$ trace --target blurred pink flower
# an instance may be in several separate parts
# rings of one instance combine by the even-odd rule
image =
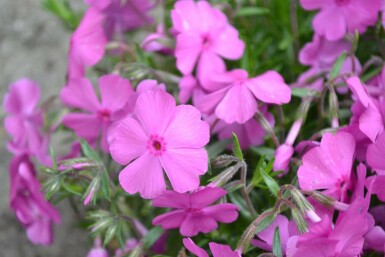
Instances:
[[[194,68],[196,63],[198,63],[197,71],[198,75],[202,73],[210,73],[211,70],[216,69],[215,66],[224,66],[224,62],[221,57],[232,60],[241,58],[245,46],[243,41],[239,39],[238,32],[234,27],[229,24],[225,15],[220,10],[213,8],[207,1],[201,1],[195,2],[192,0],[176,1],[174,8],[171,12],[171,16],[173,24],[173,28],[176,33],[176,45],[175,54],[177,61],[177,68],[185,75],[191,74]]]
[[[307,152],[302,159],[302,163],[297,172],[300,188],[304,190],[316,190],[323,189],[325,194],[333,197],[337,200],[342,199],[343,202],[347,197],[347,189],[349,188],[351,181],[350,181],[355,149],[355,141],[352,135],[345,132],[338,132],[337,134],[333,135],[329,133],[325,134],[322,138],[320,146],[315,147]]]
[[[35,244],[50,245],[53,241],[53,223],[61,223],[60,213],[45,199],[45,197],[41,192],[41,186],[35,175],[35,170],[27,155],[21,155],[13,158],[10,164],[10,207],[15,213],[20,222],[22,223],[26,230],[29,240]]]
[[[207,123],[201,120],[201,114],[195,107],[187,105],[176,106],[174,98],[162,90],[150,90],[139,95],[132,117],[127,117],[117,124],[110,137],[110,151],[114,160],[123,165],[127,165],[121,172],[119,176],[120,185],[129,193],[133,194],[139,192],[143,198],[153,198],[158,196],[166,190],[166,185],[162,169],[164,169],[175,191],[182,193],[196,189],[199,185],[199,176],[207,172],[208,162],[208,155],[204,147],[209,141],[209,127]]]
[[[94,247],[88,252],[86,257],[109,257],[107,250],[102,247],[101,239],[99,238],[100,237],[96,238],[94,243]]]
[[[105,15],[95,8],[89,8],[84,15],[83,18],[78,27],[71,37],[69,49],[69,55],[67,79],[80,78],[85,76],[85,68],[93,66],[101,60],[105,52],[105,47],[107,43],[107,39],[103,28],[103,24],[105,20]]]
[[[288,85],[284,81],[281,75],[275,71],[268,71],[254,78],[248,78],[248,74],[245,70],[237,69],[221,74],[212,74],[212,85],[216,84],[218,88],[214,92],[206,94],[202,92],[200,96],[196,95],[194,101],[194,105],[204,113],[207,114],[214,112],[217,117],[229,124],[236,122],[242,124],[246,122],[254,116],[258,108],[257,99],[265,103],[269,103],[281,105],[290,102],[291,98],[291,91]]]
[[[150,34],[142,41],[141,46],[142,49],[148,52],[156,52],[167,55],[172,55],[174,51],[170,46],[166,46],[164,42],[169,41],[169,39],[166,34],[164,30],[164,26],[160,23],[157,27],[156,32]]]
[[[367,162],[371,168],[377,172],[378,174],[385,175],[385,163],[384,159],[385,153],[385,134],[383,131],[377,138],[375,142],[368,147],[366,155]]]
[[[4,126],[6,131],[12,138],[7,145],[8,150],[15,154],[28,153],[42,161],[45,159],[47,150],[47,138],[42,134],[43,118],[43,112],[37,107],[41,96],[40,88],[36,82],[28,79],[21,79],[9,85],[9,91],[4,96],[3,103],[3,107],[7,115],[4,120]]]
[[[358,32],[361,33],[365,32],[368,26],[374,25],[377,19],[378,14],[380,10],[380,0],[323,0],[319,1],[309,0],[300,0],[302,7],[307,10],[315,10],[320,9],[320,10],[313,19],[313,27],[316,33],[323,36],[332,41],[338,40],[343,38],[347,32],[352,33]]]
[[[153,225],[160,225],[165,229],[180,228],[180,234],[189,237],[196,236],[199,232],[208,233],[218,228],[217,222],[230,223],[236,220],[238,216],[238,212],[239,208],[233,204],[227,203],[212,205],[211,204],[219,199],[227,193],[226,191],[218,187],[206,187],[190,193],[186,193],[182,194],[174,191],[167,191],[153,200],[153,206],[158,207],[177,209],[167,213],[157,216],[153,221]]]
[[[99,138],[100,134],[102,135],[101,142],[101,146],[104,151],[108,151],[107,135],[107,131],[114,120],[112,118],[115,112],[121,110],[134,92],[130,82],[118,75],[112,74],[109,75],[105,75],[99,78],[99,86],[101,98],[100,102],[97,97],[90,81],[84,78],[79,78],[70,80],[67,86],[62,89],[61,94],[61,99],[67,106],[85,111],[85,113],[78,113],[73,112],[65,115],[63,122],[66,126],[73,130],[79,136],[91,142]]]
[[[234,251],[227,245],[218,244],[210,241],[209,246],[211,251],[213,255],[213,257],[241,257],[241,256],[240,252],[236,250]],[[187,250],[188,250],[196,256],[199,257],[209,257],[205,250],[199,247],[189,238],[183,238],[183,243]]]

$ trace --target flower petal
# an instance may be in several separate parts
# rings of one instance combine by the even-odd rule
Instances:
[[[238,212],[239,208],[236,205],[228,203],[223,203],[225,204],[219,204],[207,207],[203,209],[206,216],[208,216],[214,219],[219,222],[226,223],[230,223],[235,221],[238,217]]]
[[[99,78],[99,86],[101,94],[102,102],[102,107],[107,108],[112,112],[117,110],[125,105],[130,95],[135,94],[131,84],[129,80],[125,79],[120,76],[116,74],[109,74]]]
[[[146,152],[138,158],[132,162],[120,172],[119,177],[119,181],[124,190],[130,194],[140,193],[141,197],[148,199],[154,198],[162,194],[166,190],[166,186],[164,178],[162,169],[158,158],[154,157],[150,153]]]
[[[187,215],[187,213],[183,210],[175,210],[177,211],[172,211],[158,216],[153,219],[152,224],[156,226],[160,225],[163,229],[170,229],[179,228],[184,221]]]
[[[63,88],[61,92],[60,97],[63,103],[71,107],[76,108],[82,109],[91,112],[96,112],[100,105],[97,97],[91,83],[88,79],[82,78],[78,78],[76,79],[71,79],[67,85]]]
[[[190,196],[191,208],[202,208],[206,207],[219,199],[223,196],[227,194],[227,191],[219,187],[206,187],[193,192],[192,192]]]
[[[91,114],[79,113],[70,113],[66,115],[65,115],[63,119],[63,124],[74,131],[77,135],[88,140],[92,140],[97,138],[98,137],[100,132],[101,124],[95,115]]]
[[[175,192],[176,191],[167,190],[161,195],[153,200],[152,205],[156,207],[177,208],[189,208],[190,206],[190,198],[188,194]]]
[[[208,233],[216,229],[218,226],[217,222],[212,218],[207,216],[203,216],[201,215],[197,216],[190,214],[186,217],[180,228],[180,233],[181,235],[191,237],[196,235],[200,232],[204,233]]]
[[[161,162],[174,190],[180,193],[182,193],[196,189],[199,185],[199,175],[203,175],[207,171],[208,165],[208,155],[206,150],[202,148],[203,149],[168,149],[160,158]]]
[[[189,238],[184,238],[183,241],[184,246],[192,253],[196,255],[198,257],[209,257],[209,256],[203,249],[199,247]]]
[[[109,135],[110,147],[110,151],[113,159],[120,164],[124,165],[141,155],[147,150],[147,142],[148,138],[139,122],[133,118],[128,117],[123,120],[118,122],[118,124],[111,130]]]

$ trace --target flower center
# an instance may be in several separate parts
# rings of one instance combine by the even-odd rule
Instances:
[[[349,4],[350,2],[350,0],[335,0],[335,3],[339,6],[345,6]]]
[[[101,109],[103,110],[99,110],[98,113],[97,112],[99,118],[103,121],[109,121],[110,119],[111,113],[110,111],[106,109]]]
[[[185,210],[187,211],[185,212],[187,212],[192,215],[194,216],[198,216],[203,214],[203,211],[201,209],[197,208],[189,208]]]
[[[163,137],[156,135],[151,135],[147,143],[147,147],[151,154],[152,154],[155,156],[159,156],[163,154],[166,150],[166,142],[165,142]]]
[[[202,36],[201,34],[203,48],[206,49],[210,47],[211,45],[211,39],[209,34],[203,34]]]

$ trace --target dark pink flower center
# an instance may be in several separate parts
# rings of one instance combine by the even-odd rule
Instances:
[[[147,147],[151,154],[158,156],[162,155],[166,150],[166,143],[163,137],[156,135],[151,135],[150,138],[147,143]]]
[[[211,45],[211,40],[212,42],[210,35],[208,34],[203,34],[202,36],[201,34],[203,49],[209,48]]]
[[[110,121],[111,113],[108,109],[103,109],[99,110],[97,114],[99,118],[103,121]]]
[[[186,209],[186,212],[194,216],[198,216],[203,214],[203,210],[198,208],[190,208]]]
[[[345,6],[349,4],[350,2],[350,0],[335,0],[335,3],[339,6]]]

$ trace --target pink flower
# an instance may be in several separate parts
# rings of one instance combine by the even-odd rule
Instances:
[[[174,8],[171,12],[173,27],[177,33],[175,54],[177,61],[177,68],[185,75],[191,74],[197,61],[198,63],[198,74],[207,73],[215,68],[215,66],[224,66],[224,62],[220,57],[232,60],[238,59],[242,56],[245,46],[242,40],[239,39],[237,30],[229,24],[225,15],[205,1],[194,2],[193,0],[187,0],[183,1],[177,1]]]
[[[9,85],[9,91],[5,94],[3,102],[3,107],[7,115],[4,121],[4,126],[6,131],[12,138],[10,142],[7,145],[8,150],[15,154],[26,153],[32,154],[41,159],[46,152],[47,148],[46,139],[41,132],[43,123],[43,118],[42,111],[38,109],[38,105],[41,95],[40,88],[34,81],[27,79],[21,79]]]
[[[139,95],[136,104],[133,117],[127,117],[118,123],[111,136],[110,152],[114,160],[123,165],[127,165],[121,172],[119,176],[120,183],[126,192],[133,194],[139,192],[143,198],[153,198],[163,193],[166,188],[162,167],[164,169],[174,190],[181,193],[196,189],[199,185],[199,176],[207,172],[208,162],[208,154],[203,147],[209,142],[209,127],[207,123],[201,120],[201,113],[193,106],[183,105],[177,106],[173,97],[162,90],[150,90]]]
[[[172,48],[165,45],[165,41],[169,40],[164,30],[164,28],[163,24],[159,24],[157,27],[156,32],[150,34],[142,41],[141,46],[142,49],[148,52],[158,52],[166,55],[173,54],[173,50]]]
[[[213,255],[213,257],[241,257],[241,256],[240,252],[236,250],[234,251],[227,245],[218,244],[213,242],[212,242],[208,244]],[[205,251],[205,250],[199,247],[189,238],[184,238],[183,241],[184,246],[192,253],[198,257],[209,257],[209,256]]]
[[[271,103],[280,105],[291,101],[291,91],[288,85],[284,81],[281,75],[274,71],[268,71],[263,74],[253,78],[248,79],[248,73],[244,70],[238,69],[222,74],[212,75],[212,81],[221,86],[212,93],[204,94],[194,101],[194,105],[204,113],[209,114],[214,111],[216,116],[221,119],[230,124],[234,122],[242,124],[252,118],[258,108],[257,99],[265,103]]]
[[[351,123],[358,123],[360,129],[373,143],[380,132],[381,133],[384,129],[384,123],[381,112],[376,102],[373,98],[369,96],[366,89],[358,77],[355,76],[348,79],[347,82],[349,88],[357,100],[356,104],[352,106],[353,117],[352,118]]]
[[[60,223],[61,218],[59,212],[47,201],[42,193],[40,184],[36,178],[34,168],[27,155],[23,155],[12,158],[10,165],[10,206],[19,220],[25,228],[29,239],[32,243],[37,244],[50,245],[53,241],[53,222]]]
[[[383,131],[377,138],[375,142],[368,147],[366,157],[367,161],[371,168],[373,168],[378,173],[382,175],[385,175],[385,164],[384,160],[385,152],[385,134]]]
[[[94,247],[87,253],[87,257],[109,257],[109,255],[106,249],[103,248],[101,242],[100,238],[97,238],[94,243]]]
[[[106,16],[105,20],[103,25],[107,35],[110,40],[115,34],[121,37],[122,33],[126,31],[134,29],[153,22],[152,16],[151,18],[148,13],[154,6],[150,1],[146,0],[128,0],[124,1],[118,0],[85,0],[90,6],[98,10]]]
[[[327,133],[322,138],[320,146],[314,148],[310,150],[303,156],[302,160],[303,164],[299,168],[297,173],[299,181],[300,188],[306,190],[316,190],[321,189],[325,190],[324,193],[337,199],[346,199],[347,190],[350,184],[351,171],[354,158],[355,146],[354,138],[349,134],[344,132],[340,132],[334,135]]]
[[[167,191],[153,200],[153,206],[158,207],[177,209],[168,213],[157,216],[153,221],[153,225],[160,225],[165,229],[180,228],[181,235],[191,237],[196,235],[200,232],[204,233],[208,233],[218,228],[217,222],[230,223],[236,220],[238,216],[237,212],[239,209],[236,205],[227,203],[214,205],[210,205],[228,193],[224,190],[217,187],[206,187],[190,193],[186,193],[182,194],[174,191]]]
[[[333,41],[338,40],[343,38],[347,32],[352,33],[358,32],[361,33],[365,32],[368,26],[374,25],[377,19],[378,13],[380,9],[380,0],[369,0],[365,1],[359,0],[324,0],[320,1],[308,0],[300,0],[302,7],[307,10],[313,10],[320,9],[319,13],[317,13],[313,21],[313,27],[317,34],[324,36],[329,40]]]
[[[294,236],[299,235],[298,230],[294,222],[290,222],[286,217],[282,215],[278,215],[276,219],[265,229],[256,235],[262,240],[256,239],[252,240],[252,244],[257,247],[267,251],[272,251],[273,247],[273,241],[275,230],[278,226],[282,248],[282,252],[285,256],[288,241],[290,237]]]
[[[99,87],[101,95],[101,103],[98,99],[89,80],[81,78],[70,80],[68,85],[61,90],[61,99],[63,103],[71,107],[85,111],[85,113],[69,113],[63,118],[63,122],[66,126],[75,131],[77,135],[91,142],[97,139],[102,133],[101,146],[103,150],[108,151],[107,134],[107,130],[114,120],[112,119],[112,115],[124,107],[129,98],[134,92],[129,81],[117,75],[112,74],[100,77],[99,82]]]
[[[289,167],[291,159],[294,153],[294,149],[293,146],[286,144],[282,144],[276,149],[274,162],[273,165],[273,170],[276,171],[283,171],[286,173],[285,174],[289,171]]]
[[[69,51],[68,72],[67,77],[68,79],[84,77],[86,67],[91,67],[100,61],[104,55],[105,51],[105,47],[107,43],[107,39],[103,27],[105,16],[101,12],[94,8],[89,8],[86,12],[80,24],[71,37]]]

